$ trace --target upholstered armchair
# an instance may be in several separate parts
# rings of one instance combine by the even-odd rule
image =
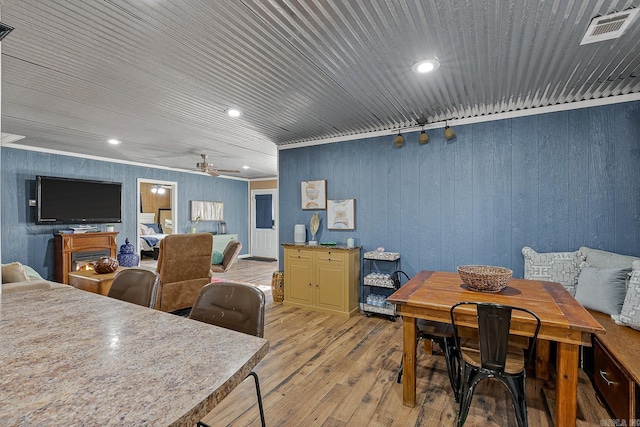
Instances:
[[[224,273],[228,281],[230,279],[227,273],[236,260],[242,248],[242,244],[236,240],[231,240],[224,249],[223,254],[223,259],[221,264],[211,264],[211,271],[214,273]]]
[[[203,286],[211,282],[211,256],[213,245],[213,236],[209,233],[198,233],[194,234],[174,234],[166,236],[160,243],[159,256],[157,266],[157,272],[159,276],[159,283],[155,308],[162,311],[169,312],[185,308],[192,307]]]

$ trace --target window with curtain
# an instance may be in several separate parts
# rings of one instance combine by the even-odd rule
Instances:
[[[255,216],[256,214],[255,223],[257,229],[271,229],[273,225],[273,219],[272,194],[267,194],[263,195],[255,195]]]

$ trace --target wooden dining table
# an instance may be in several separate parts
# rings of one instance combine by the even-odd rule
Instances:
[[[243,380],[268,352],[268,341],[260,338],[73,288],[49,290],[39,290],[0,294],[0,426],[34,426],[38,425],[82,426],[95,425],[106,426],[139,425],[194,426]]]
[[[557,342],[555,425],[559,427],[575,426],[577,409],[578,363],[579,345],[591,346],[591,333],[605,333],[604,328],[559,283],[512,278],[505,289],[496,293],[476,292],[464,284],[457,273],[424,270],[419,272],[403,286],[387,298],[388,302],[395,303],[403,320],[403,404],[412,408],[416,401],[416,349],[417,343],[416,318],[450,323],[450,307],[461,301],[488,302],[526,308],[537,314],[541,321],[538,339]],[[530,315],[514,313],[511,325],[511,334],[528,337],[533,336],[535,324]],[[462,312],[461,326],[478,327],[473,319],[465,320]]]

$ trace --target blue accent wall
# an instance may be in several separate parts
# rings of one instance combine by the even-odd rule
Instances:
[[[344,242],[351,236],[365,251],[381,247],[401,253],[402,268],[411,275],[422,269],[453,271],[462,264],[486,264],[510,267],[517,278],[523,275],[522,246],[530,246],[539,252],[572,251],[584,246],[640,257],[640,101],[466,125],[455,126],[456,139],[445,141],[442,129],[429,130],[429,144],[419,145],[417,132],[405,134],[405,146],[397,149],[393,144],[394,135],[279,151],[280,243],[293,242],[294,225],[300,223],[308,228],[313,211],[301,210],[300,181],[327,179],[327,199],[356,198],[356,229],[352,231],[326,230],[326,211],[318,211],[322,223],[316,240]]]
[[[32,267],[45,278],[54,279],[54,257],[53,232],[66,226],[35,225],[35,208],[28,206],[28,199],[35,199],[35,175],[42,175],[123,182],[123,222],[116,225],[118,246],[124,244],[125,238],[136,244],[136,210],[137,178],[178,182],[178,217],[177,232],[185,233],[190,225],[190,200],[224,201],[224,216],[229,233],[236,233],[243,246],[243,254],[247,253],[249,236],[248,231],[248,182],[173,171],[52,154],[2,147],[2,218],[1,229],[2,263],[17,261]],[[217,230],[217,222],[199,222],[198,232]],[[102,230],[105,225],[98,225]]]

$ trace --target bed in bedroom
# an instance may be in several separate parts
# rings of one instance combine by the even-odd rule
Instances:
[[[158,258],[160,241],[169,234],[164,234],[161,224],[155,222],[155,214],[151,213],[141,213],[139,216],[139,246],[141,251],[141,255],[148,256],[152,256],[156,261]]]

